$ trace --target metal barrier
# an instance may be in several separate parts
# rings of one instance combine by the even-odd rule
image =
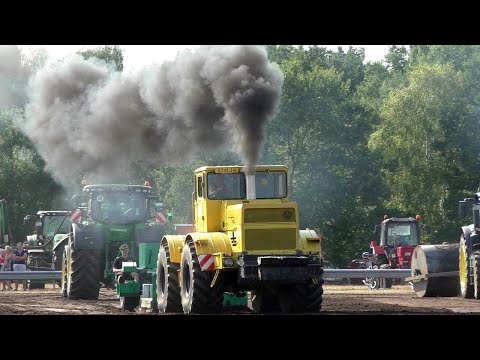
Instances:
[[[16,272],[10,271],[0,271],[0,280],[61,280],[61,276],[62,272],[60,271],[14,271]]]
[[[411,276],[411,269],[323,269],[323,278],[406,278]]]

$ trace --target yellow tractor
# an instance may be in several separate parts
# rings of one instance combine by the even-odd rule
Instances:
[[[210,313],[218,313],[222,311],[224,293],[240,294],[250,291],[252,308],[256,312],[270,312],[279,311],[293,313],[319,311],[322,303],[323,287],[323,264],[320,239],[313,229],[299,230],[299,210],[296,203],[288,200],[287,183],[287,167],[282,165],[259,165],[251,171],[241,166],[204,166],[195,170],[195,189],[192,195],[192,207],[195,231],[184,235],[165,235],[162,239],[158,256],[156,276],[156,299],[159,312]]]

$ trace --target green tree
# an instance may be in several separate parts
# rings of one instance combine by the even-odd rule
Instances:
[[[123,63],[124,59],[123,50],[117,45],[106,45],[103,47],[98,47],[100,48],[85,50],[78,53],[86,59],[95,58],[105,60],[106,62],[113,63],[118,71],[123,71]]]
[[[464,101],[464,84],[461,74],[450,65],[430,64],[420,64],[409,73],[408,86],[393,91],[385,101],[382,112],[384,120],[370,138],[370,148],[384,159],[384,174],[390,190],[389,206],[411,216],[419,211],[436,231],[436,241],[444,241],[452,232],[455,216],[451,204],[458,198],[465,181],[459,181],[461,176],[469,166],[472,157],[463,152],[461,139],[472,139],[471,131]]]
[[[25,215],[35,213],[39,210],[50,206],[58,197],[62,190],[61,188],[44,169],[45,163],[35,150],[31,142],[23,133],[18,130],[19,125],[23,120],[23,110],[15,108],[0,114],[0,131],[2,135],[0,139],[0,198],[7,200],[9,221],[15,241],[24,240],[25,236],[33,230],[29,228],[27,230],[23,225],[23,219]]]
[[[294,49],[290,48],[282,49],[275,47],[272,52],[273,60],[280,64],[285,77],[280,112],[268,127],[268,136],[264,157],[270,163],[286,163],[289,167],[289,181],[290,197],[299,203],[301,228],[314,228],[324,235],[323,249],[325,256],[337,264],[344,265],[366,249],[368,240],[371,240],[371,230],[378,217],[376,204],[378,200],[374,189],[380,186],[381,179],[378,168],[372,165],[367,143],[374,121],[380,122],[374,117],[377,106],[367,106],[363,102],[370,103],[369,97],[357,95],[365,76],[364,51],[351,48],[346,54],[340,49],[338,53],[317,47]],[[376,79],[375,84],[382,84],[381,80]],[[361,218],[353,214],[362,214]]]

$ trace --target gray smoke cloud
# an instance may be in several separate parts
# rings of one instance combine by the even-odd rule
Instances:
[[[13,106],[22,105],[25,100],[25,90],[30,72],[29,67],[22,63],[22,55],[20,49],[14,45],[0,45],[0,111],[7,110]]]
[[[30,100],[26,107],[26,119],[24,131],[35,143],[40,154],[46,161],[48,170],[62,183],[68,186],[73,179],[81,175],[91,175],[98,180],[114,179],[124,173],[134,159],[144,159],[156,165],[188,159],[196,149],[207,150],[225,146],[239,154],[248,170],[257,163],[264,139],[265,126],[273,117],[278,109],[283,81],[283,76],[278,66],[269,62],[265,48],[249,45],[233,46],[203,46],[194,51],[185,51],[179,54],[174,61],[166,62],[159,66],[152,66],[137,74],[123,74],[110,71],[104,65],[75,58],[66,62],[43,68],[31,79],[29,88]]]

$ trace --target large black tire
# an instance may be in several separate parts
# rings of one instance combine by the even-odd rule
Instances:
[[[222,312],[224,288],[221,274],[220,273],[213,288],[210,287],[215,273],[212,271],[202,271],[200,267],[195,247],[193,241],[189,241],[183,248],[181,260],[181,279],[182,283],[181,290],[181,294],[182,306],[184,313],[218,313]]]
[[[474,276],[474,293],[473,295],[475,299],[480,300],[480,252],[476,251],[475,253],[474,251],[474,262],[473,266]]]
[[[258,289],[251,292],[251,298],[252,310],[256,313],[272,313],[278,309],[277,299],[273,290],[267,287],[263,287]]]
[[[68,246],[63,247],[62,258],[62,265],[61,272],[62,270],[61,289],[62,297],[67,297],[67,288],[68,276],[67,272],[68,268]]]
[[[321,305],[323,301],[323,286],[324,280],[320,279],[318,283],[310,282],[304,285],[298,285],[284,289],[279,291],[279,302],[280,308],[283,313],[296,313],[317,312],[321,309]]]
[[[182,305],[178,275],[179,264],[171,262],[170,257],[170,252],[168,244],[165,241],[162,245],[158,254],[156,283],[157,301],[158,311],[162,313],[178,313],[182,312]]]
[[[26,265],[27,271],[34,271],[40,266],[38,263],[39,259],[38,257],[34,257],[32,254],[28,254],[27,257]],[[45,282],[41,282],[37,281],[27,280],[27,287],[29,290],[40,289],[45,289]]]
[[[68,262],[69,260],[69,270],[67,273],[67,295],[70,300],[84,299],[89,300],[97,300],[99,295],[100,283],[100,258],[95,250],[76,249],[72,247],[70,248]]]
[[[384,278],[385,282],[384,281],[385,287],[386,288],[391,288],[393,283],[393,279],[391,278]],[[388,264],[382,264],[380,267],[380,269],[390,269],[390,265]]]
[[[460,291],[462,298],[473,298],[474,294],[474,285],[470,284],[469,273],[469,259],[470,253],[469,255],[464,236],[463,234],[460,239],[459,254],[459,269]]]
[[[120,297],[120,306],[121,310],[125,311],[134,312],[137,307],[138,306],[140,301],[140,297]]]

